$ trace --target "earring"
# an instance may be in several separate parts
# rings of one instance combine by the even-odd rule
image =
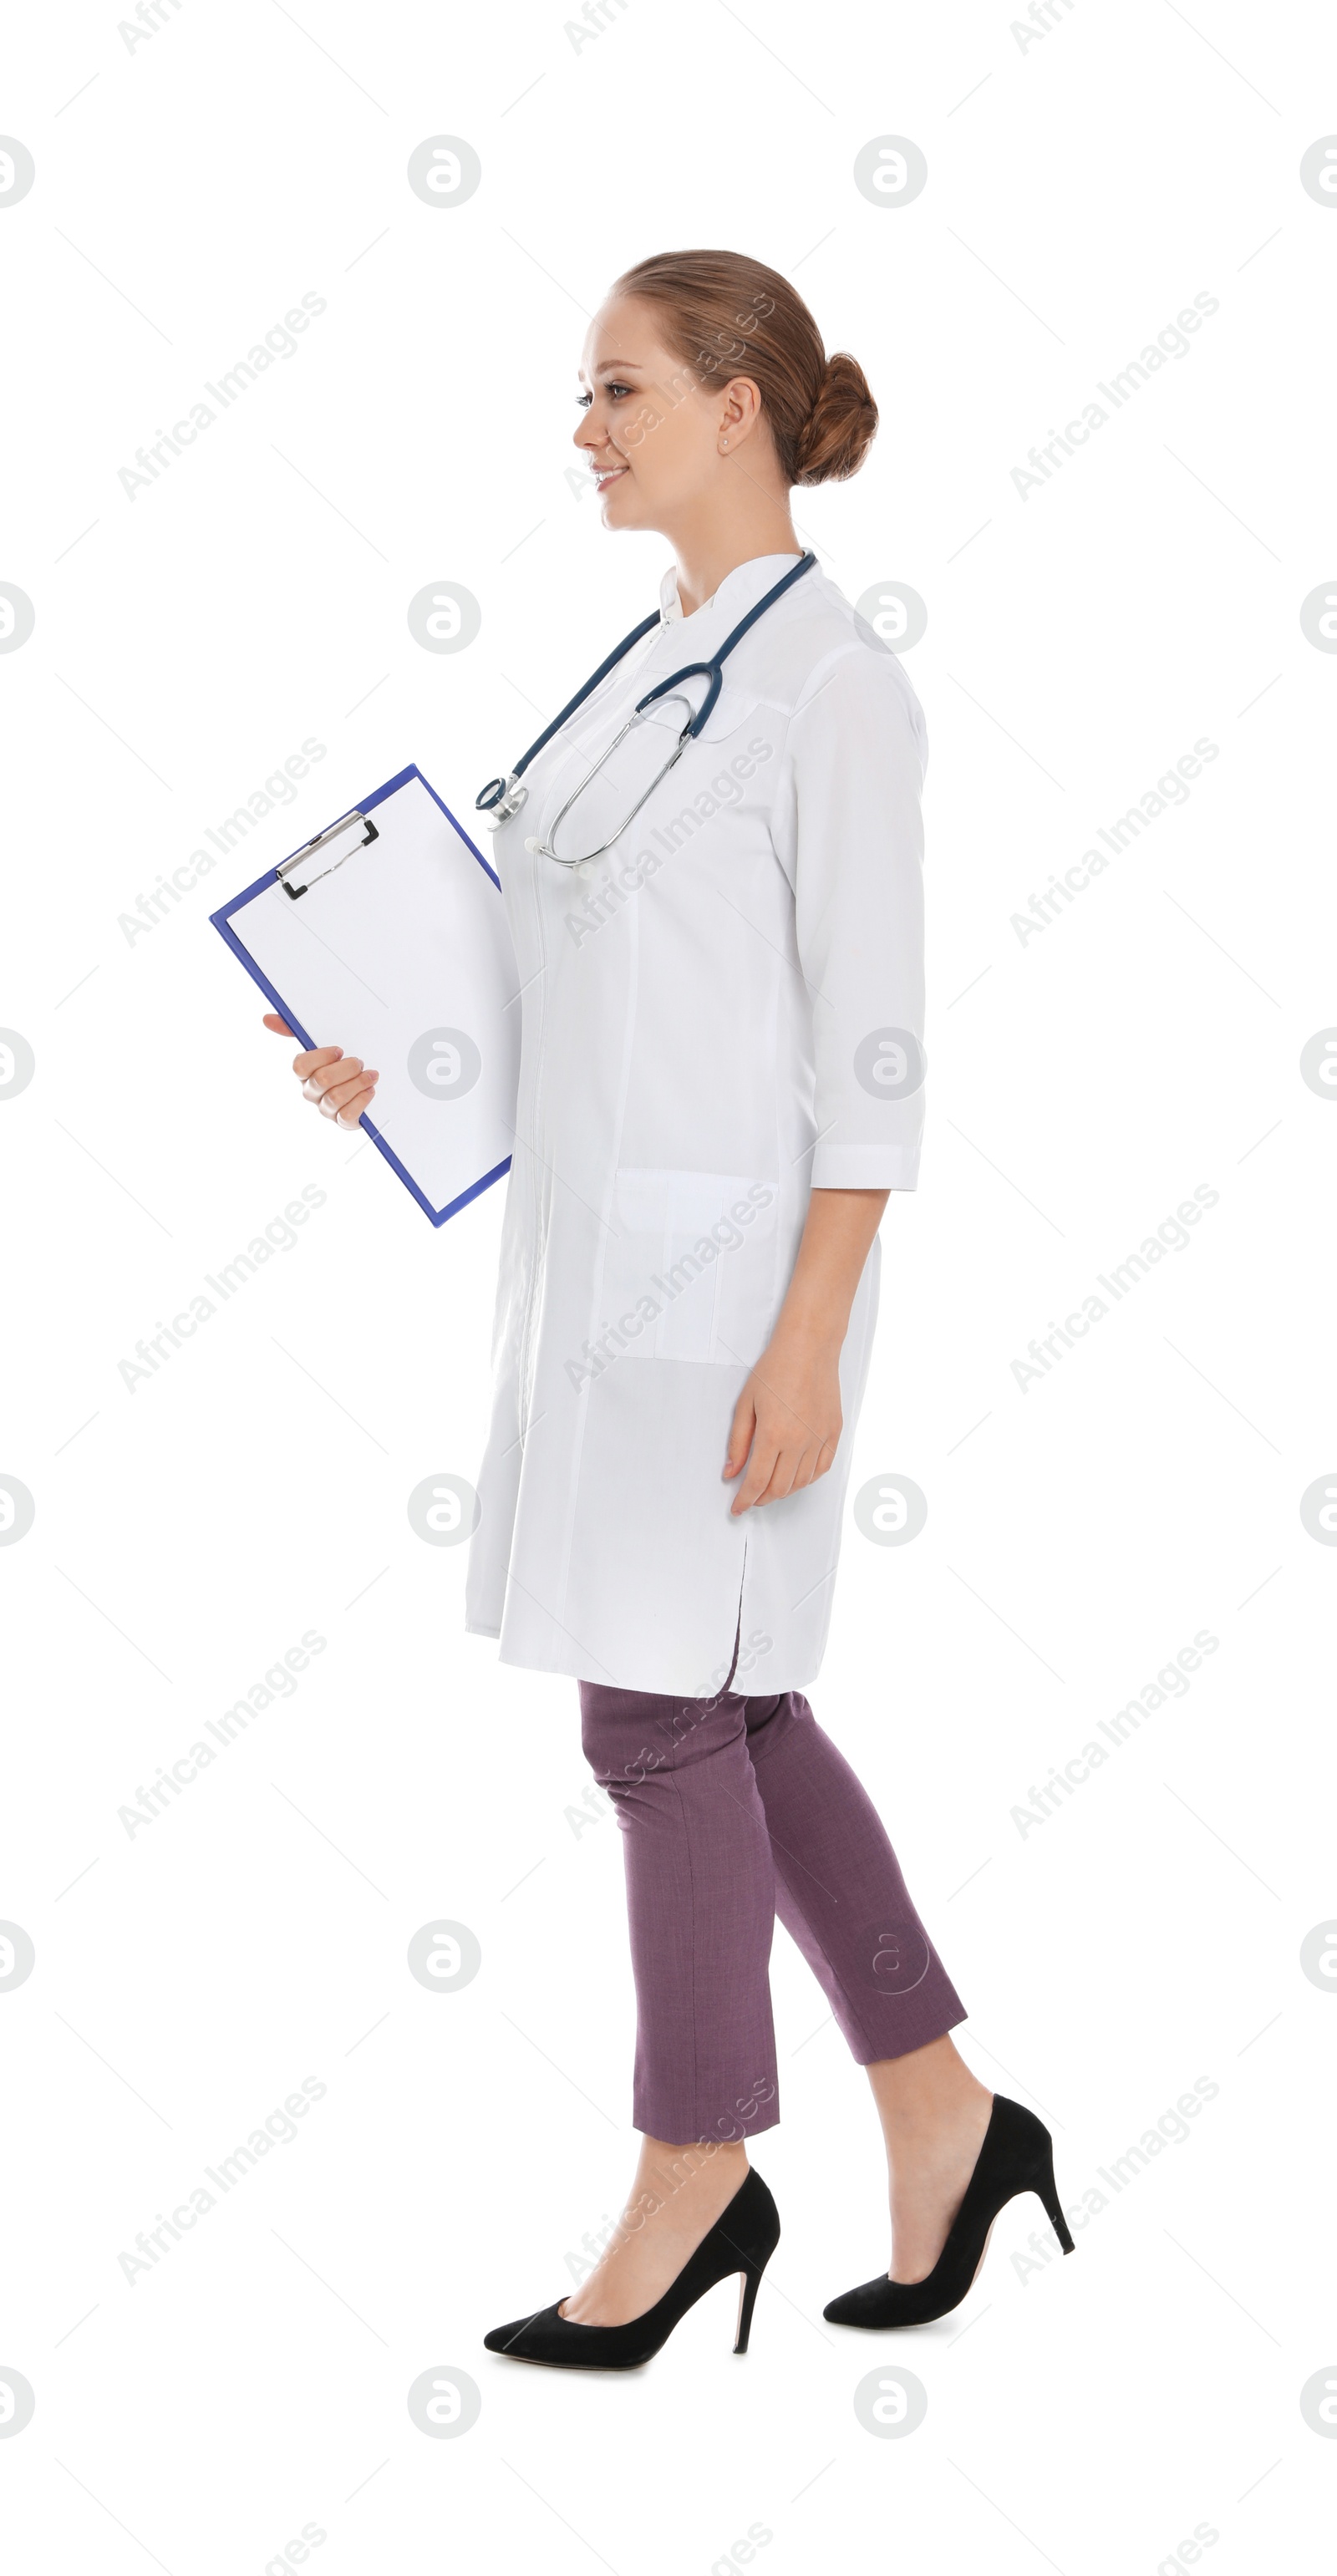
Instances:
[[[727,448],[728,442],[727,437],[723,439],[722,444],[723,447]]]

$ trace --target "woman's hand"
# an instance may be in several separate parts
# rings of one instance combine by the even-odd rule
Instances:
[[[889,1193],[884,1189],[845,1189],[814,1187],[793,1273],[771,1342],[751,1372],[734,1411],[723,1476],[732,1480],[747,1461],[747,1474],[730,1508],[737,1517],[756,1504],[777,1500],[812,1483],[832,1466],[843,1423],[838,1366],[854,1297]]]
[[[843,1423],[838,1367],[840,1340],[801,1326],[786,1329],[783,1315],[773,1340],[752,1371],[735,1407],[723,1474],[726,1481],[737,1476],[747,1461],[747,1473],[731,1506],[731,1516],[740,1516],[752,1506],[783,1498],[829,1471]]]
[[[360,1058],[346,1057],[337,1046],[300,1051],[293,1060],[293,1071],[302,1083],[304,1096],[318,1106],[322,1114],[346,1129],[355,1127],[374,1100],[378,1071],[365,1068]],[[265,1013],[264,1025],[276,1034],[291,1038],[294,1033],[277,1014]]]

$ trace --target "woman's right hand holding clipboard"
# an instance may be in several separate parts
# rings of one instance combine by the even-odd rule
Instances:
[[[360,1058],[346,1057],[338,1046],[299,1051],[293,1061],[292,1071],[302,1083],[303,1093],[323,1114],[345,1128],[354,1128],[373,1102],[379,1072],[365,1068]],[[295,1034],[279,1015],[269,1012],[263,1015],[264,1025],[278,1036],[291,1037]]]

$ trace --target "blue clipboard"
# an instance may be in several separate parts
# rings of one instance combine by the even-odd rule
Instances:
[[[416,765],[408,766],[209,917],[226,944],[304,1047],[337,1045],[379,1070],[375,1125],[366,1114],[358,1122],[435,1227],[443,1224],[507,1173],[513,1141],[520,1038],[517,972],[498,877]]]

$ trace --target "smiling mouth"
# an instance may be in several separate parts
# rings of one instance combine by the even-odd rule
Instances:
[[[609,485],[613,480],[618,479],[629,470],[624,466],[601,468],[595,466],[592,470],[596,486],[601,491]]]

